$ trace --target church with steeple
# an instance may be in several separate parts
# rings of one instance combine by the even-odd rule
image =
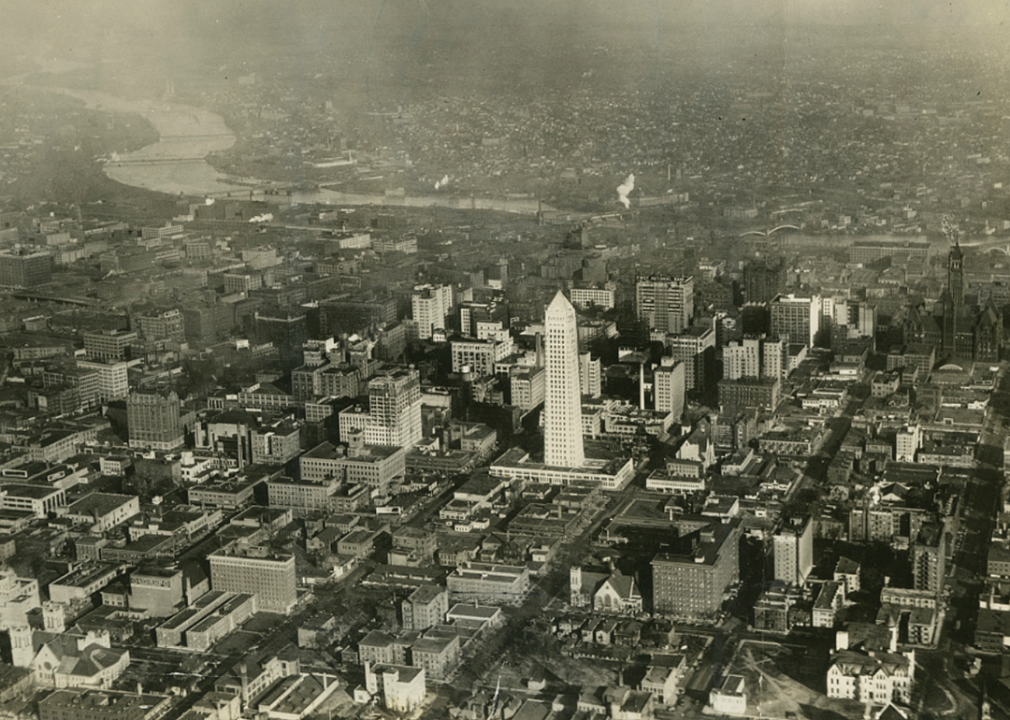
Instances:
[[[946,361],[957,360],[998,361],[1003,337],[1003,319],[1001,311],[990,298],[983,306],[966,300],[964,289],[964,255],[956,237],[948,255],[947,272],[947,284],[931,314],[927,314],[920,308],[913,308],[906,323],[906,336],[909,341],[935,345],[937,358]]]

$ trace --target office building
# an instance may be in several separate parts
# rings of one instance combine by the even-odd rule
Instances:
[[[671,358],[663,358],[663,364],[655,368],[653,381],[654,395],[654,409],[661,412],[671,413],[675,422],[679,420],[683,414],[685,401],[686,381],[686,364],[680,361],[676,361]]]
[[[490,328],[502,329],[507,323],[508,317],[506,306],[492,301],[487,303],[468,301],[459,304],[460,332],[465,336],[483,338]]]
[[[237,541],[208,555],[212,590],[237,593],[256,594],[259,609],[266,612],[287,613],[294,609],[297,601],[297,579],[294,555],[275,551],[267,547],[246,545]]]
[[[692,276],[676,277],[654,275],[647,277],[638,277],[636,284],[636,311],[639,319],[646,323],[649,329],[664,333],[680,333],[688,327],[694,311],[694,282]]]
[[[945,531],[942,523],[924,523],[920,528],[911,550],[911,554],[914,589],[938,593],[943,587],[945,572]]]
[[[180,399],[173,390],[166,396],[156,393],[131,393],[127,400],[127,421],[130,447],[167,451],[180,447],[184,444],[185,430],[183,424]]]
[[[772,410],[778,407],[781,397],[781,382],[775,378],[748,378],[733,380],[725,379],[718,382],[718,396],[720,407],[729,412],[752,408]]]
[[[469,339],[459,338],[451,341],[451,351],[452,373],[462,373],[466,369],[476,377],[482,377],[494,374],[495,363],[503,359],[512,353],[513,348],[511,338],[505,335],[505,339],[500,341],[492,339]]]
[[[808,297],[780,294],[770,302],[771,335],[782,339],[790,343],[800,343],[812,347],[820,330],[822,307],[821,297],[817,294]]]
[[[181,343],[184,339],[184,322],[182,314],[177,308],[162,311],[154,310],[135,315],[131,319],[131,326],[137,330],[144,339],[151,340],[169,340]]]
[[[769,339],[762,336],[746,336],[738,342],[732,342],[723,348],[723,378],[731,380],[759,377],[781,379],[783,375],[783,364],[784,343],[778,339]]]
[[[787,583],[799,585],[805,581],[813,566],[813,523],[809,517],[797,517],[786,521],[773,537],[774,579]]]
[[[94,401],[100,403],[125,398],[129,394],[128,363],[124,361],[97,361],[77,360],[77,368],[88,371],[98,372],[98,389]]]
[[[611,287],[600,288],[596,287],[587,287],[581,288],[577,287],[571,289],[571,301],[573,305],[581,309],[587,309],[594,306],[605,310],[615,308],[615,290]]]
[[[545,312],[546,390],[544,420],[544,461],[547,466],[575,468],[585,465],[585,457],[583,448],[580,380],[576,314],[574,308],[559,290]]]
[[[544,402],[546,387],[546,372],[545,368],[529,366],[525,367],[519,367],[511,368],[510,377],[511,404],[517,407],[524,413],[528,412]]]
[[[0,287],[21,288],[30,288],[49,283],[52,279],[52,272],[54,264],[54,257],[47,252],[34,252],[26,250],[0,251]]]
[[[346,364],[334,364],[327,362],[314,366],[306,364],[292,371],[292,393],[295,400],[305,401],[320,397],[357,397],[362,390],[361,373],[359,368]]]
[[[465,562],[454,570],[447,578],[447,587],[454,601],[463,602],[476,602],[493,605],[517,605],[521,603],[530,587],[530,575],[528,567],[475,562]]]
[[[705,391],[715,380],[715,361],[716,333],[713,328],[699,325],[689,328],[685,332],[678,334],[654,335],[652,339],[664,342],[672,359],[685,363],[685,385],[687,390]]]
[[[923,260],[928,260],[930,253],[930,243],[909,241],[901,242],[886,242],[866,240],[855,241],[848,249],[849,263],[867,265],[888,257],[906,256],[910,259],[917,258]]]
[[[378,445],[406,447],[420,441],[422,436],[420,380],[418,371],[413,369],[392,370],[369,381],[369,409],[367,422],[365,426],[365,444],[370,445]]]
[[[738,342],[732,342],[723,349],[723,377],[727,379],[738,379],[744,377],[759,377],[761,373],[761,339],[756,337],[746,337]]]
[[[660,553],[652,559],[653,583],[653,605],[655,613],[686,619],[710,619],[719,612],[727,590],[739,579],[739,549],[740,535],[739,520],[734,518],[724,522],[712,517],[680,515],[674,522],[678,549]]]
[[[896,432],[895,441],[895,460],[898,462],[915,462],[917,452],[921,444],[921,427],[917,424],[908,426]]]
[[[765,260],[757,260],[749,262],[745,267],[743,274],[743,288],[744,300],[748,303],[766,303],[772,300],[785,289],[785,272],[781,259],[777,264],[769,265]]]
[[[251,451],[251,459],[254,464],[284,464],[300,455],[301,433],[301,426],[290,420],[284,419],[254,430],[249,434],[249,443]]]
[[[348,433],[348,446],[335,446],[328,442],[324,442],[299,457],[300,478],[307,483],[325,483],[334,479],[354,485],[364,485],[370,488],[385,490],[394,479],[403,476],[405,472],[405,448],[397,446],[371,446],[362,442],[362,434],[360,430]]]
[[[580,385],[582,394],[593,398],[599,398],[602,393],[602,364],[600,358],[593,358],[590,353],[584,352],[579,355],[580,379]]]
[[[431,340],[434,329],[445,329],[445,318],[453,308],[452,286],[440,285],[419,285],[414,288],[414,292],[411,297],[412,317],[417,326],[418,338],[422,340]]]
[[[38,720],[158,720],[168,713],[172,705],[172,696],[139,692],[121,692],[102,688],[91,688],[58,689],[38,702]]]
[[[104,360],[122,360],[127,358],[130,345],[136,342],[138,338],[137,333],[117,330],[96,332],[87,332],[83,334],[85,353],[89,359]]]

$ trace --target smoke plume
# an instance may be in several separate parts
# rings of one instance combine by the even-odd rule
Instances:
[[[626,208],[630,208],[630,202],[628,195],[634,190],[635,184],[635,178],[634,174],[629,174],[624,182],[617,187],[618,199],[624,206]]]

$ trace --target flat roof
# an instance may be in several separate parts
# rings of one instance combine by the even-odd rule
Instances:
[[[46,485],[12,484],[5,484],[2,488],[5,494],[14,497],[34,499],[38,500],[45,499],[63,491],[59,488],[56,488]]]
[[[104,516],[134,501],[139,502],[138,496],[96,492],[94,492],[70,504],[67,509],[68,514]]]

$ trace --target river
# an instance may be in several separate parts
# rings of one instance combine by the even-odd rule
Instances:
[[[204,109],[160,100],[128,100],[99,91],[59,88],[53,90],[80,100],[89,108],[105,111],[136,114],[148,120],[160,135],[158,141],[141,149],[112,158],[104,166],[105,175],[123,184],[169,194],[219,198],[230,196],[250,197],[275,201],[277,197],[252,189],[272,186],[270,182],[254,178],[236,178],[217,171],[206,159],[209,154],[226,150],[234,145],[236,138],[220,116]],[[293,203],[314,203],[348,205],[373,205],[491,210],[523,214],[535,214],[538,208],[536,199],[463,198],[446,195],[395,196],[345,193],[326,189],[310,192],[293,192],[290,198]],[[545,204],[543,210],[554,210]]]

